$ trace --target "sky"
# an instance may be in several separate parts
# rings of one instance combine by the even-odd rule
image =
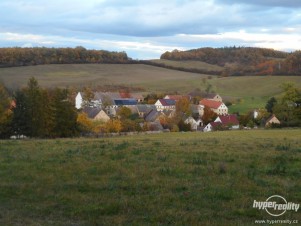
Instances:
[[[158,59],[162,53],[176,49],[185,50],[206,47],[242,46],[271,48],[286,51],[301,50],[301,1],[297,0],[83,0],[0,0],[0,47],[71,47],[82,46],[89,49],[116,51],[125,51],[132,59]]]

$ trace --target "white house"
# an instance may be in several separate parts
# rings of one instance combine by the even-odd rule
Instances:
[[[227,115],[228,113],[228,109],[227,107],[223,102],[211,100],[209,99],[203,99],[200,101],[200,105],[205,105],[203,106],[208,107],[217,114],[220,115]]]
[[[158,112],[159,111],[167,110],[171,110],[175,109],[175,100],[171,99],[159,99],[155,104],[155,106]]]
[[[196,131],[197,130],[200,125],[201,127],[202,121],[200,119],[196,120],[192,117],[190,115],[184,122],[185,124],[189,124],[191,125],[191,129],[192,131]]]
[[[78,94],[76,96],[75,101],[75,105],[76,109],[81,109],[83,104],[83,98],[81,93],[79,91]]]

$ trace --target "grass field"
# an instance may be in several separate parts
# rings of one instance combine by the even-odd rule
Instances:
[[[280,219],[301,220],[300,209],[298,212],[288,211],[281,217],[272,217],[262,210],[252,208],[253,200],[264,201],[272,195],[281,195],[291,202],[301,204],[301,130],[269,130],[235,131],[204,133],[173,133],[92,139],[83,138],[76,139],[0,141],[0,225],[220,225],[254,225],[254,220],[271,219]]]
[[[266,102],[270,97],[279,95],[281,91],[280,84],[290,81],[295,83],[301,89],[301,76],[252,76],[230,77],[220,78],[216,76],[211,76],[166,69],[147,65],[137,64],[129,64],[125,65],[117,64],[74,64],[72,65],[47,65],[7,68],[0,68],[0,79],[8,88],[15,89],[19,87],[25,86],[29,78],[33,76],[38,80],[40,85],[44,87],[73,87],[77,90],[84,86],[98,87],[115,86],[139,87],[145,90],[145,92],[161,92],[165,93],[172,92],[178,92],[184,94],[198,88],[205,90],[209,83],[212,85],[214,91],[233,100],[236,104],[230,107],[230,112],[239,111],[243,113],[251,109],[264,107]]]
[[[217,65],[209,64],[205,62],[199,61],[194,61],[190,60],[184,61],[177,61],[161,59],[157,59],[159,60],[151,60],[151,62],[163,64],[167,66],[178,67],[186,69],[195,69],[207,71],[222,71],[223,69],[223,67]]]

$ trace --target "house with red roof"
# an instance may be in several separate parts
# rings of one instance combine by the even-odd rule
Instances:
[[[211,100],[212,99],[202,99],[199,103],[200,105],[204,105],[206,108],[206,106],[208,107],[214,112],[219,115],[227,115],[228,113],[228,109],[227,107],[223,102]]]
[[[239,122],[236,115],[232,114],[228,115],[221,115],[216,118],[214,122],[219,122],[225,127],[227,127],[233,129],[239,129]]]
[[[176,101],[172,99],[159,99],[155,104],[155,106],[157,110],[157,111],[170,110],[174,110],[175,108]]]

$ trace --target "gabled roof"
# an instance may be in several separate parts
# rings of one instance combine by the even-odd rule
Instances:
[[[206,106],[210,108],[217,109],[224,103],[222,102],[217,101],[206,99],[202,99],[200,102],[200,104]]]
[[[125,105],[137,105],[137,101],[136,99],[132,99],[128,98],[129,99],[114,99],[115,106],[116,105],[120,106]]]
[[[214,128],[215,128],[222,125],[222,123],[218,122],[210,122],[210,125]]]
[[[274,115],[276,114],[272,114],[266,121],[266,125],[267,124],[274,118],[280,122],[279,119]]]
[[[218,94],[213,93],[209,93],[204,96],[208,99],[212,99],[218,95]]]
[[[155,110],[151,110],[145,117],[145,119],[144,117],[145,121],[152,122],[150,121],[155,121],[157,118],[159,114],[160,113]]]
[[[87,114],[88,118],[94,119],[97,114],[103,109],[100,108],[88,107],[84,107],[86,108],[83,108],[83,112]]]
[[[238,125],[239,123],[238,119],[237,119],[236,115],[232,114],[233,115],[222,115],[218,116],[220,119],[223,125],[227,125],[231,124],[234,125]]]
[[[159,100],[163,107],[164,106],[170,106],[175,105],[175,100],[171,99],[159,99]]]
[[[137,108],[140,113],[148,113],[152,110],[154,110],[157,108],[153,105],[149,105],[139,104],[138,103]]]

